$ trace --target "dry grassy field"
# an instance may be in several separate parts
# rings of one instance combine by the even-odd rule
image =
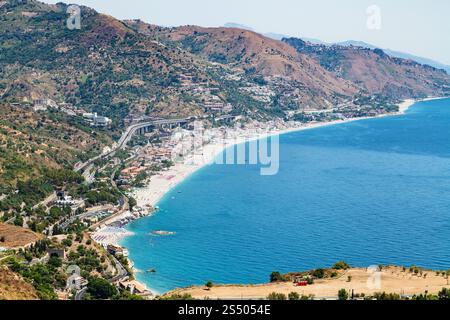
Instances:
[[[42,238],[41,236],[31,231],[31,230],[15,226],[2,223],[0,223],[0,247],[11,248],[16,248],[25,246]]]
[[[367,269],[357,268],[348,270],[335,278],[316,280],[314,284],[304,287],[299,287],[291,282],[256,285],[241,286],[237,285],[215,286],[209,290],[204,287],[194,287],[186,289],[177,290],[168,294],[189,294],[198,299],[230,299],[234,300],[245,299],[266,299],[272,292],[281,293],[287,295],[293,291],[306,296],[312,295],[318,299],[332,299],[337,297],[339,290],[346,289],[349,293],[353,290],[355,294],[363,294],[368,297],[378,292],[394,293],[409,296],[422,294],[426,292],[432,294],[436,294],[445,287],[450,288],[449,282],[447,277],[435,271],[424,271],[419,275],[409,270],[398,267],[385,267],[379,274],[379,286],[368,285],[374,281],[373,274],[369,273]]]
[[[0,300],[37,300],[38,298],[35,290],[32,285],[24,281],[22,278],[10,271],[6,268],[0,267]]]

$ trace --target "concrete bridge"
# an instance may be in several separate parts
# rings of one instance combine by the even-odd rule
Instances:
[[[115,155],[116,152],[126,147],[128,143],[135,134],[143,134],[147,132],[150,132],[158,128],[162,128],[173,129],[177,127],[185,127],[189,122],[193,120],[192,118],[184,118],[180,119],[162,119],[140,123],[129,126],[126,130],[122,135],[116,146],[108,153],[97,156],[82,164],[78,165],[75,169],[76,172],[81,172],[83,171],[96,161],[102,159],[107,159]]]
[[[137,124],[130,126],[122,136],[118,143],[118,149],[123,149],[131,139],[133,135],[138,134],[144,134],[152,131],[156,129],[173,129],[179,127],[185,127],[189,123],[189,119],[183,118],[185,119],[156,120]]]

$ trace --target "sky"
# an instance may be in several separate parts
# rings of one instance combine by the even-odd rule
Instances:
[[[231,22],[249,26],[261,33],[271,32],[290,36],[314,38],[327,42],[336,42],[350,40],[364,41],[383,48],[401,51],[432,59],[450,65],[450,0],[444,0],[245,0],[70,0],[70,3],[82,4],[120,19],[140,19],[148,23],[165,26],[194,25],[216,27]],[[48,3],[56,3],[62,0],[42,0]]]

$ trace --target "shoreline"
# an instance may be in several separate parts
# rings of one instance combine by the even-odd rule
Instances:
[[[151,207],[157,209],[160,202],[170,191],[191,176],[191,175],[212,163],[216,157],[229,148],[247,142],[266,138],[277,135],[282,135],[290,133],[319,128],[352,122],[391,116],[397,116],[405,114],[410,107],[418,102],[443,98],[428,98],[423,100],[407,99],[398,105],[400,110],[395,113],[390,113],[372,117],[362,117],[326,122],[317,122],[311,123],[298,127],[288,128],[281,130],[259,134],[251,137],[240,137],[233,139],[227,140],[225,144],[208,144],[203,147],[203,161],[196,162],[196,155],[189,155],[184,163],[176,163],[173,167],[150,178],[150,181],[142,188],[135,188],[131,193],[137,202],[138,207]]]
[[[159,209],[158,204],[176,187],[187,179],[193,174],[205,167],[212,164],[215,158],[229,148],[249,141],[262,139],[276,135],[282,135],[295,132],[319,128],[358,121],[394,116],[399,116],[403,115],[416,103],[421,102],[449,98],[447,97],[432,97],[423,99],[406,99],[402,102],[398,104],[399,111],[394,113],[389,113],[371,117],[362,117],[326,122],[320,122],[310,123],[303,126],[290,128],[257,134],[251,137],[240,137],[236,139],[227,140],[225,144],[215,144],[213,143],[203,146],[203,160],[199,163],[195,163],[196,154],[188,156],[184,163],[177,163],[166,171],[162,172],[152,177],[145,187],[134,189],[130,194],[136,199],[138,207],[147,208],[151,207],[155,210],[147,217],[150,217]],[[137,274],[135,279],[155,295],[160,293],[151,288],[141,281],[137,279]],[[132,234],[123,236],[118,242],[122,247],[122,241]],[[139,274],[139,270],[132,268],[136,270]]]

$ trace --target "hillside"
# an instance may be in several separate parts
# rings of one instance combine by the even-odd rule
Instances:
[[[11,225],[5,224],[0,222],[0,247],[9,248],[16,248],[26,246],[37,241],[43,237],[36,233],[35,233],[28,229]]]
[[[0,92],[2,101],[32,104],[34,100],[48,98],[60,103],[69,103],[83,110],[97,112],[113,119],[113,129],[122,129],[126,120],[147,116],[171,118],[175,117],[212,115],[207,106],[215,105],[230,106],[228,113],[264,120],[303,110],[328,109],[333,106],[351,102],[362,94],[379,94],[391,99],[443,94],[450,77],[436,69],[405,60],[379,55],[376,51],[314,46],[303,47],[269,38],[249,30],[233,28],[205,28],[194,26],[165,28],[147,24],[136,20],[124,22],[82,6],[82,29],[70,30],[64,26],[68,16],[66,4],[49,5],[33,0],[20,1],[10,0],[0,7]]]
[[[25,211],[30,213],[32,208],[53,192],[72,184],[78,185],[84,180],[81,175],[72,171],[75,164],[101,153],[104,147],[112,144],[112,139],[108,133],[100,129],[89,127],[80,116],[70,116],[63,112],[52,109],[36,112],[32,108],[22,105],[0,104],[0,221],[8,221],[16,216],[15,224],[23,226],[23,219],[16,214]],[[40,220],[48,222],[47,217],[41,215]]]
[[[411,54],[403,52],[387,49],[380,48],[374,45],[362,41],[358,41],[348,40],[350,41],[339,42],[335,45],[344,46],[354,46],[372,49],[381,49],[390,56],[408,60],[412,60],[424,65],[428,65],[436,68],[445,70],[450,75],[450,66],[431,59]],[[306,41],[306,39],[302,39]]]
[[[34,287],[30,284],[26,282],[18,275],[12,272],[7,268],[0,266],[0,300],[39,300],[38,296]]]
[[[422,65],[411,60],[406,60],[389,56],[380,49],[372,49],[350,46],[341,46],[337,45],[331,46],[310,43],[296,38],[283,39],[283,41],[295,48],[298,52],[306,54],[317,60],[322,67],[342,78],[350,81],[362,87],[370,94],[378,94],[389,97],[401,99],[411,97],[438,96],[449,94],[450,90],[450,76],[446,72],[427,65]]]
[[[70,30],[64,26],[68,17],[66,4],[48,5],[32,0],[25,1],[9,1],[0,8],[0,48],[1,52],[0,69],[1,74],[0,91],[5,101],[22,102],[40,98],[50,98],[58,102],[70,103],[86,110],[91,110],[111,117],[119,124],[130,113],[142,114],[146,113],[169,116],[201,114],[201,109],[192,102],[192,98],[180,88],[180,78],[185,75],[192,77],[194,82],[207,82],[214,84],[215,80],[208,74],[204,62],[192,55],[176,48],[170,48],[136,32],[120,21],[86,7],[82,7],[82,28],[78,30]]]
[[[6,104],[0,104],[0,177],[1,187],[0,192],[17,187],[18,181],[26,181],[32,177],[36,179],[44,174],[44,170],[51,169],[71,168],[76,162],[85,160],[94,155],[101,153],[103,147],[112,143],[111,138],[106,134],[88,127],[79,118],[71,117],[59,111],[35,112],[30,108]]]
[[[298,97],[299,104],[307,104],[319,109],[329,103],[337,103],[350,98],[359,92],[360,88],[349,82],[338,78],[333,74],[324,69],[314,60],[303,54],[299,54],[295,49],[284,43],[264,36],[249,30],[233,28],[205,28],[194,26],[186,26],[174,28],[163,28],[133,21],[126,22],[140,32],[159,39],[164,42],[175,43],[190,52],[210,61],[242,69],[248,77],[258,76],[267,78],[275,83],[286,82],[278,88],[277,92],[284,92],[294,86],[297,92],[290,95],[294,102]]]

